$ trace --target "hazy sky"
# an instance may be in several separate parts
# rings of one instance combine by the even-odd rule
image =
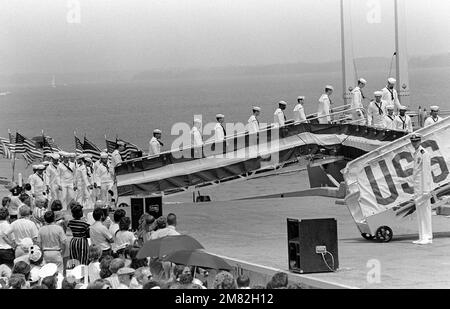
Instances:
[[[340,0],[77,0],[0,0],[0,75],[22,72],[44,72],[48,73],[111,70],[141,70],[159,68],[285,63],[298,61],[317,62],[340,59]],[[394,50],[393,0],[345,0],[351,2],[355,57],[391,56]],[[425,55],[450,51],[450,0],[407,0],[408,51],[410,55]],[[381,23],[369,23],[367,16],[379,2]],[[76,3],[80,5],[80,22],[77,24]]]

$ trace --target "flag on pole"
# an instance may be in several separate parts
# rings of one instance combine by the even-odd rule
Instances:
[[[59,148],[54,141],[50,136],[46,136],[43,134],[42,136],[43,140],[42,145],[44,157],[45,156],[55,152],[59,152],[60,150]]]
[[[92,160],[95,161],[99,160],[100,158],[100,154],[101,150],[94,144],[86,138],[86,136],[84,137],[83,152],[84,154],[88,154],[92,155]]]
[[[123,160],[127,160],[131,159],[131,155],[132,153],[141,151],[135,144],[128,142],[122,139],[116,139],[116,144],[119,140],[120,141],[124,143],[124,150],[119,152]]]
[[[42,159],[43,157],[43,153],[37,149],[36,144],[33,140],[29,139],[17,132],[16,134],[15,145],[15,153],[19,153],[26,154],[23,156],[28,165],[35,161],[35,160]]]
[[[74,131],[75,145],[75,151],[77,155],[82,154],[83,152],[83,145],[80,140],[75,134],[75,133]]]
[[[117,147],[117,143],[113,141],[109,140],[106,139],[106,134],[105,136],[106,148],[108,153],[112,153],[116,148]]]
[[[12,154],[11,149],[10,151],[11,145],[10,140],[6,139],[7,138],[0,137],[0,154],[3,155],[4,158],[8,159],[12,159]]]

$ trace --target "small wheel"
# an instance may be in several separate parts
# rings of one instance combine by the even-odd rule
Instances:
[[[362,233],[361,235],[364,239],[369,240],[373,240],[374,236],[370,234],[366,233]]]
[[[391,228],[387,226],[382,226],[378,228],[375,234],[376,239],[381,242],[387,242],[391,241],[393,237],[393,233]]]

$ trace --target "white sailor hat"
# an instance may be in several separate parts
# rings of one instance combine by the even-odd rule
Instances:
[[[124,142],[119,140],[119,141],[116,142],[116,144],[120,146],[124,146],[126,144]]]
[[[395,84],[396,83],[396,79],[394,78],[388,78],[388,83],[393,84]]]
[[[305,100],[305,96],[299,96],[298,95],[297,100]]]
[[[280,105],[284,105],[285,106],[288,104],[284,101],[279,101],[278,104]]]
[[[47,166],[51,163],[48,161],[43,161],[42,164],[45,166]]]
[[[36,165],[35,169],[39,170],[43,170],[47,167],[43,164],[38,164],[40,165]]]
[[[383,92],[381,91],[375,91],[374,94],[375,97],[379,97],[383,96]]]
[[[87,156],[84,154],[78,154],[76,157],[77,161],[79,159],[83,159]]]
[[[86,155],[84,159],[86,162],[92,162],[92,161],[91,157],[89,157]]]
[[[430,106],[430,111],[439,111],[439,106]]]
[[[153,132],[153,134],[160,134],[163,132],[159,129],[154,129]]]
[[[415,141],[420,141],[422,139],[422,135],[418,133],[414,133],[410,136],[410,140],[414,142]]]
[[[261,111],[261,108],[257,106],[253,106],[252,109],[254,111]]]
[[[58,267],[56,264],[52,263],[48,263],[46,264],[40,268],[39,275],[40,278],[43,278],[55,275],[58,269]]]
[[[222,114],[216,114],[216,118],[223,118],[226,117]]]
[[[75,158],[76,156],[76,154],[72,152],[70,154],[69,152],[67,156],[70,158]]]
[[[194,118],[193,122],[196,123],[202,123],[202,120],[198,118]]]
[[[60,151],[59,154],[61,157],[68,157],[69,153],[65,151]]]
[[[399,110],[407,110],[409,109],[405,106],[404,105],[400,106]]]
[[[92,155],[90,154],[84,154],[86,159],[92,159]]]
[[[39,169],[38,168],[38,165],[32,165],[32,169],[35,170]]]
[[[51,155],[50,153],[50,157],[53,159],[57,159],[55,160],[60,159],[60,154],[56,153],[52,153]]]
[[[385,107],[387,108],[385,109],[390,110],[394,110],[395,109],[394,105],[389,105]]]
[[[358,82],[362,83],[363,84],[367,84],[367,82],[364,78],[360,78],[359,80],[358,78]]]
[[[327,89],[330,90],[334,90],[334,87],[330,85],[326,85],[325,87],[326,91]]]
[[[100,154],[100,158],[108,158],[108,154],[105,152],[101,152]]]

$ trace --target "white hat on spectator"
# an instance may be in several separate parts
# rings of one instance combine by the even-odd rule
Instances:
[[[105,152],[101,152],[100,154],[100,158],[108,158],[108,154]]]
[[[41,267],[41,268],[39,272],[39,276],[42,278],[53,276],[57,273],[58,268],[56,264],[52,263],[48,263]]]
[[[334,87],[330,85],[326,85],[325,88],[327,90],[334,90]]]
[[[252,109],[254,111],[261,111],[261,108],[257,106],[253,106]]]
[[[224,118],[225,117],[224,114],[216,114],[216,118]]]
[[[280,102],[277,104],[282,105],[286,106],[288,104],[284,101],[279,101]]]
[[[363,78],[361,78],[357,81],[363,84],[367,84],[367,81]]]
[[[159,129],[154,129],[153,132],[153,134],[160,134],[163,132]]]

